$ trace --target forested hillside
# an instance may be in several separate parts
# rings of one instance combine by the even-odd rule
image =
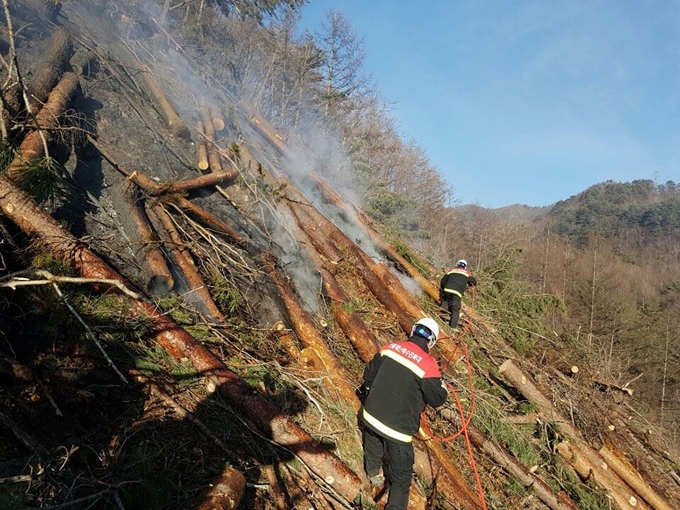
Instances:
[[[445,406],[422,415],[409,509],[671,509],[680,507],[680,261],[678,195],[673,182],[603,183],[547,208],[514,207],[494,210],[456,203],[455,192],[416,142],[404,140],[362,61],[361,39],[340,12],[331,12],[317,32],[299,35],[297,13],[304,0],[128,0],[116,1],[3,0],[0,52],[3,58],[0,184],[0,509],[368,509],[385,507],[384,493],[373,494],[363,471],[357,395],[363,368],[382,344],[407,337],[416,318],[435,317],[444,333],[434,353],[453,392]],[[466,257],[479,285],[465,295],[461,331],[451,331],[440,311],[437,287],[444,268]]]

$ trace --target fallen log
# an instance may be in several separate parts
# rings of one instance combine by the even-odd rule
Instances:
[[[482,508],[477,492],[467,483],[460,472],[450,460],[448,455],[443,450],[440,444],[434,441],[424,441],[415,437],[413,442],[415,459],[414,470],[428,485],[432,486],[436,483],[437,492],[448,501],[454,501],[458,504],[454,507],[468,510],[478,510]]]
[[[610,470],[608,464],[603,460],[595,458],[587,447],[583,448],[578,443],[562,442],[555,447],[558,452],[574,469],[583,480],[587,480],[592,477],[607,493],[621,510],[633,509],[644,510],[650,509],[616,474]]]
[[[269,486],[269,491],[271,495],[270,499],[275,503],[277,510],[287,510],[290,508],[286,500],[286,497],[280,485],[274,466],[270,465],[264,465],[262,470]]]
[[[233,468],[227,468],[215,479],[211,481],[204,491],[202,491],[198,498],[200,502],[193,510],[236,510],[238,507],[245,492],[246,480],[243,474],[239,471]]]
[[[215,321],[223,323],[226,319],[212,298],[209,290],[194,263],[192,257],[175,226],[169,214],[157,203],[152,206],[150,210],[165,231],[166,237],[164,244],[176,266],[181,272],[188,290],[186,294],[187,299],[196,304],[201,311]]]
[[[167,195],[163,197],[163,202],[171,204],[193,217],[206,226],[229,237],[235,245],[247,250],[253,250],[252,243],[223,222],[203,209],[181,196],[174,194],[172,195]]]
[[[151,302],[120,297],[130,304],[130,314],[145,317],[152,325],[150,334],[170,355],[179,360],[188,360],[196,371],[212,380],[212,386],[236,409],[250,420],[267,437],[294,452],[305,465],[344,498],[352,502],[363,487],[360,478],[343,464],[339,458],[319,445],[310,435],[289,418],[281,413],[255,389],[231,371],[204,346],[162,312]],[[26,234],[34,238],[47,250],[59,259],[70,263],[76,272],[85,277],[117,280],[129,285],[124,278],[39,208],[36,203],[7,179],[0,175],[0,211]],[[116,289],[107,287],[108,292],[117,293]]]
[[[148,291],[154,294],[165,294],[173,288],[174,284],[174,279],[160,247],[160,243],[156,236],[148,217],[144,209],[144,204],[142,198],[138,192],[138,188],[134,186],[128,181],[124,181],[123,185],[125,195],[132,212],[132,217],[135,223],[141,238],[144,260],[152,276],[148,281],[146,287]]]
[[[225,122],[224,118],[219,109],[217,105],[210,103],[208,107],[209,112],[212,123],[216,132],[223,131],[225,128]]]
[[[59,81],[63,73],[68,67],[69,61],[73,54],[73,46],[69,36],[63,29],[55,29],[52,34],[47,44],[47,50],[41,63],[34,74],[35,77],[30,84],[28,97],[32,108],[36,110],[40,108],[42,104]]]
[[[372,262],[369,266],[371,270],[387,289],[397,303],[414,321],[425,316],[425,312],[413,296],[413,294],[405,288],[401,281],[393,274],[383,262],[375,263]]]
[[[222,165],[220,155],[216,148],[216,141],[214,125],[207,107],[203,106],[200,110],[201,120],[207,148],[209,167],[212,172],[220,172],[222,169]]]
[[[672,510],[671,505],[661,496],[646,482],[638,471],[629,463],[623,460],[610,448],[606,444],[600,448],[599,452],[602,457],[610,468],[617,474],[639,495],[655,510]]]
[[[361,225],[363,229],[373,243],[375,247],[381,251],[385,257],[393,262],[405,272],[409,276],[416,281],[423,291],[437,303],[439,303],[439,296],[438,289],[416,268],[402,256],[388,243],[378,234],[372,226],[372,222],[365,213],[355,206],[351,209],[347,205],[346,201],[341,198],[335,191],[331,189],[321,177],[314,173],[313,176],[318,186],[323,192],[325,197],[339,208],[357,219],[357,223]]]
[[[161,88],[153,75],[147,70],[143,70],[141,73],[143,80],[152,96],[161,110],[161,114],[167,125],[170,131],[174,136],[187,141],[191,141],[191,135],[189,130],[178,114],[175,108]]]
[[[470,423],[467,427],[468,436],[475,447],[489,455],[495,464],[517,479],[525,488],[533,490],[543,503],[553,510],[579,510],[577,504],[564,492],[554,494],[549,485],[536,475],[498,444],[490,439],[480,430]],[[457,421],[448,420],[457,425]]]
[[[336,226],[321,213],[300,194],[296,201],[288,198],[289,207],[296,212],[296,216],[309,216],[305,224],[313,223],[315,227],[312,231],[305,230],[315,246],[320,252],[329,243],[321,241],[327,237],[331,245],[338,247],[347,254],[351,254],[357,262],[356,270],[378,301],[385,307],[388,312],[393,314],[404,332],[409,335],[414,321],[395,300],[379,279],[375,276],[366,263],[363,251],[353,242]]]
[[[601,455],[586,443],[577,429],[557,411],[553,405],[538,389],[529,376],[525,375],[512,359],[508,359],[499,368],[499,372],[528,400],[538,405],[541,412],[548,421],[559,424],[560,432],[569,436],[568,442],[564,441],[557,445],[558,451],[572,466],[582,478],[586,479],[593,474],[597,483],[610,493],[621,509],[633,508],[642,509],[649,508],[622,479],[610,469]]]
[[[288,314],[290,322],[298,338],[303,346],[313,348],[323,366],[315,368],[324,370],[332,383],[329,388],[336,392],[338,397],[352,406],[354,410],[359,410],[360,403],[354,392],[354,385],[350,383],[351,378],[347,377],[344,370],[337,362],[334,355],[329,349],[310,317],[304,310],[294,295],[293,291],[289,284],[276,266],[273,256],[266,252],[263,256],[263,262],[266,270],[278,288],[279,292]]]
[[[256,113],[255,108],[248,102],[244,98],[238,102],[237,106],[244,110],[251,126],[263,137],[282,155],[288,155],[288,146],[284,143],[283,138],[264,117]]]
[[[67,107],[78,88],[79,83],[77,74],[70,72],[65,72],[58,84],[50,93],[47,102],[36,116],[37,130],[33,131],[27,135],[18,150],[18,154],[7,168],[7,173],[11,179],[19,179],[27,161],[31,161],[45,156],[45,149],[41,135],[48,141],[54,136],[49,132],[58,126],[59,119]]]
[[[74,53],[70,60],[71,66],[74,72],[80,76],[87,78],[94,74],[96,71],[98,59],[97,54],[89,50],[85,50]]]
[[[200,119],[197,122],[197,130],[198,134],[197,145],[197,166],[199,170],[204,171],[209,169],[208,152],[206,143],[205,138],[205,133],[203,123]]]
[[[296,360],[300,358],[301,354],[301,351],[297,343],[283,323],[282,321],[277,321],[272,328],[277,336],[281,344],[292,360]]]
[[[288,207],[300,230],[304,232],[306,236],[314,246],[319,253],[328,260],[335,264],[339,263],[345,256],[338,248],[335,244],[331,242],[311,219],[309,215],[303,214],[295,207]]]
[[[499,373],[503,375],[527,400],[538,405],[544,418],[548,421],[559,424],[561,430],[574,438],[580,437],[580,434],[576,428],[558,412],[550,400],[541,393],[530,378],[524,374],[512,359],[507,359],[499,368]]]
[[[349,299],[340,287],[335,279],[327,270],[320,268],[325,294],[330,300],[330,305],[331,311],[346,336],[360,357],[365,362],[369,362],[378,351],[379,343],[372,333],[361,319],[355,312],[348,309]]]
[[[157,196],[167,194],[183,193],[216,185],[232,180],[238,176],[238,169],[233,169],[229,171],[203,175],[190,179],[183,180],[160,184],[154,181],[138,171],[133,172],[127,177],[134,183],[150,195]]]

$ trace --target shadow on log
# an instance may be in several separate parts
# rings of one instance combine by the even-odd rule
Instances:
[[[69,36],[63,29],[55,29],[52,34],[49,40],[46,54],[43,61],[38,67],[34,75],[35,76],[29,88],[29,100],[33,108],[39,108],[59,81],[64,71],[66,71],[70,60],[73,54],[73,46]]]
[[[266,436],[295,454],[304,464],[343,498],[352,501],[362,491],[362,483],[359,477],[345,466],[337,456],[322,447],[305,431],[289,418],[283,415],[255,389],[231,371],[204,346],[164,314],[152,303],[136,299],[120,298],[129,303],[131,315],[145,318],[151,325],[150,334],[170,355],[179,360],[188,360],[198,373],[212,381],[210,387],[215,389],[236,409],[246,417]],[[70,263],[76,272],[87,278],[118,280],[129,286],[124,278],[56,222],[53,218],[40,210],[34,201],[5,178],[0,176],[0,211],[27,235],[33,237],[45,249],[59,259]],[[117,294],[121,292],[107,286],[103,290]]]

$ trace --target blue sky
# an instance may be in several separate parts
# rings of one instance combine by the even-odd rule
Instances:
[[[315,32],[330,9],[342,11],[364,44],[366,54],[364,68],[388,103],[405,139],[412,139],[425,149],[432,163],[453,187],[458,202],[493,208],[518,203],[533,206],[550,205],[608,179],[621,182],[652,178],[660,184],[680,180],[680,1],[670,0],[430,0],[421,3],[402,0],[312,0],[302,10],[303,27]]]

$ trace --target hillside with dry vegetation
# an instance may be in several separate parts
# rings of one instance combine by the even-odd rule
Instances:
[[[633,330],[623,328],[625,287],[579,287],[582,267],[601,277],[597,259],[574,255],[605,253],[606,238],[590,238],[578,247],[556,237],[544,212],[526,211],[518,223],[508,214],[451,208],[450,191],[419,148],[400,140],[375,95],[351,72],[324,82],[324,41],[292,40],[294,11],[302,2],[180,2],[5,0],[0,51],[3,57],[2,162],[0,192],[0,508],[329,510],[383,508],[386,497],[372,493],[363,471],[357,395],[363,368],[382,344],[406,337],[414,321],[426,315],[440,319],[438,283],[443,265],[463,249],[470,254],[480,285],[465,296],[461,331],[453,332],[441,321],[443,336],[434,352],[453,391],[443,409],[425,411],[418,439],[410,509],[671,509],[680,507],[680,460],[677,437],[677,410],[665,405],[677,392],[676,317],[668,320],[666,357],[651,340],[637,342],[650,352],[638,377],[617,350],[632,343]],[[598,293],[611,307],[577,316],[579,298]],[[651,375],[647,367],[664,367],[663,378],[648,379],[640,393],[635,385]],[[661,380],[664,393],[658,406],[652,387]],[[645,324],[661,331],[663,312]],[[415,205],[404,198],[408,195],[432,197]],[[454,223],[472,237],[447,230]],[[669,264],[667,274],[672,282],[678,268]]]

